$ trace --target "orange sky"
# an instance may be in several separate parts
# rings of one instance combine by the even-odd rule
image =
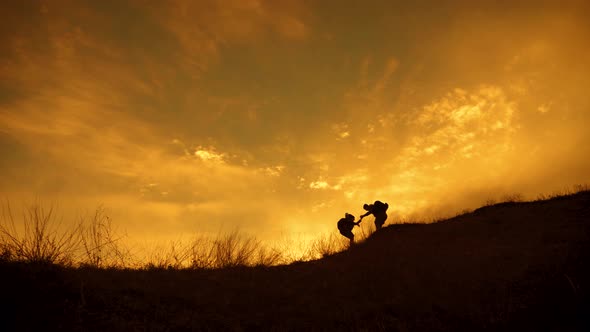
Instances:
[[[584,1],[509,1],[417,2],[279,1],[232,0],[211,1],[5,1],[0,6],[0,196],[16,204],[35,198],[56,202],[65,216],[84,213],[102,204],[112,217],[131,237],[147,239],[172,238],[196,232],[212,232],[237,227],[266,239],[293,234],[314,234],[331,230],[346,211],[359,216],[363,203],[380,199],[390,203],[390,222],[449,214],[518,192],[529,198],[579,183],[590,183],[590,20],[590,6]]]

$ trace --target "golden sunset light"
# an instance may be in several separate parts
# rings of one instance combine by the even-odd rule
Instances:
[[[312,238],[319,234],[336,232],[336,222],[347,212],[357,216],[365,212],[362,204],[379,200],[389,203],[387,225],[410,221],[428,222],[516,194],[528,199],[590,182],[590,6],[586,1],[544,2],[452,1],[448,2],[348,1],[283,1],[241,0],[219,1],[4,1],[0,6],[0,197],[16,210],[33,200],[54,204],[66,223],[101,206],[131,243],[154,243],[239,229],[269,243],[284,238]]]
[[[590,0],[414,0],[353,1],[316,0],[3,0],[0,6],[0,331],[576,331],[590,330]]]

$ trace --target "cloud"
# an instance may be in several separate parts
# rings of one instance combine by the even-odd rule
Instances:
[[[327,189],[332,187],[325,181],[318,180],[320,181],[314,181],[309,184],[309,187],[312,189]]]
[[[208,67],[211,61],[215,61],[220,53],[220,49],[233,44],[240,44],[251,43],[275,34],[281,37],[293,40],[300,40],[306,38],[309,33],[309,26],[305,23],[306,9],[297,1],[285,1],[278,3],[271,1],[248,1],[238,0],[224,1],[222,5],[216,1],[203,1],[195,2],[180,0],[176,0],[169,3],[163,4],[154,3],[149,8],[150,15],[166,29],[175,36],[182,48],[182,55],[183,63],[198,70],[202,70]]]
[[[0,164],[3,194],[14,197],[28,193],[60,197],[78,207],[102,202],[138,232],[169,235],[175,232],[217,231],[221,225],[241,225],[255,233],[331,230],[343,212],[362,213],[362,203],[382,199],[391,203],[391,222],[404,217],[450,212],[479,204],[491,193],[523,188],[524,194],[549,190],[566,182],[588,180],[588,115],[588,52],[585,16],[563,9],[505,10],[491,4],[469,6],[446,4],[436,14],[413,5],[387,4],[359,9],[295,1],[234,1],[173,1],[168,3],[120,2],[67,3],[55,2],[7,5],[0,24],[0,47],[4,55],[0,60],[0,147],[6,156]]]
[[[193,153],[202,160],[207,162],[218,163],[223,163],[224,161],[224,154],[216,152],[214,148],[207,149],[200,147]]]
[[[70,203],[79,198],[91,207],[100,203],[113,207],[115,215],[135,231],[142,230],[142,221],[148,224],[147,228],[167,234],[190,229],[193,221],[206,218],[208,223],[200,229],[214,230],[222,223],[240,219],[243,224],[267,225],[269,216],[265,211],[275,186],[275,179],[285,168],[280,165],[255,162],[241,146],[227,151],[212,139],[198,135],[188,136],[177,128],[182,119],[161,117],[175,100],[176,95],[170,92],[174,86],[179,64],[164,65],[181,54],[190,54],[187,50],[170,49],[170,57],[164,60],[149,49],[144,53],[136,53],[136,48],[145,47],[133,39],[127,46],[107,31],[90,25],[101,16],[80,4],[68,10],[68,15],[56,15],[57,4],[50,4],[44,16],[37,17],[41,26],[49,26],[48,31],[16,31],[17,37],[3,46],[10,50],[11,57],[2,59],[0,73],[2,79],[12,83],[13,98],[0,100],[0,126],[3,135],[18,144],[18,148],[36,157],[33,164],[27,165],[31,173],[20,186],[10,183],[1,191],[14,197],[17,190],[44,197],[58,195]],[[248,42],[265,29],[262,25],[242,39],[238,31],[215,31],[215,46],[232,42]],[[222,99],[211,96],[210,108],[222,113],[251,104],[249,99]],[[287,38],[304,37],[294,21],[291,26],[275,27]],[[203,66],[216,56],[216,50],[197,56]],[[38,50],[34,33],[43,34],[48,41]],[[135,22],[140,27],[148,27],[151,18],[139,17]],[[228,25],[212,20],[208,29],[224,29]],[[165,43],[167,36],[156,36],[154,43]],[[251,119],[255,108],[247,107],[244,112]],[[16,164],[3,164],[7,172],[12,172]],[[185,89],[194,87],[195,81],[188,80]],[[236,162],[244,159],[250,160],[251,166]],[[200,42],[206,43],[210,36],[205,36]],[[87,24],[80,19],[87,14]],[[207,124],[193,124],[193,129]],[[181,77],[199,76],[189,73]],[[76,204],[68,203],[70,210]],[[139,16],[146,13],[138,10]]]

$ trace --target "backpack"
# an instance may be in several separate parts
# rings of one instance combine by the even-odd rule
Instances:
[[[342,232],[346,232],[352,230],[352,227],[353,229],[354,225],[351,226],[349,222],[346,218],[342,218],[338,221],[337,226],[338,230]]]
[[[379,213],[383,213],[387,211],[388,207],[388,204],[377,200],[378,201],[375,201],[373,205],[374,207],[374,211]]]

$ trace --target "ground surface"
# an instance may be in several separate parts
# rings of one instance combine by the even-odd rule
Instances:
[[[434,224],[405,224],[386,227],[366,241],[345,252],[321,260],[276,267],[242,268],[208,271],[186,271],[168,270],[134,271],[79,269],[11,263],[0,263],[2,304],[1,317],[4,330],[37,330],[164,331],[189,330],[361,330],[406,331],[447,330],[590,331],[590,270],[588,266],[590,251],[590,191],[574,195],[530,203],[504,203],[479,209],[471,213]]]

